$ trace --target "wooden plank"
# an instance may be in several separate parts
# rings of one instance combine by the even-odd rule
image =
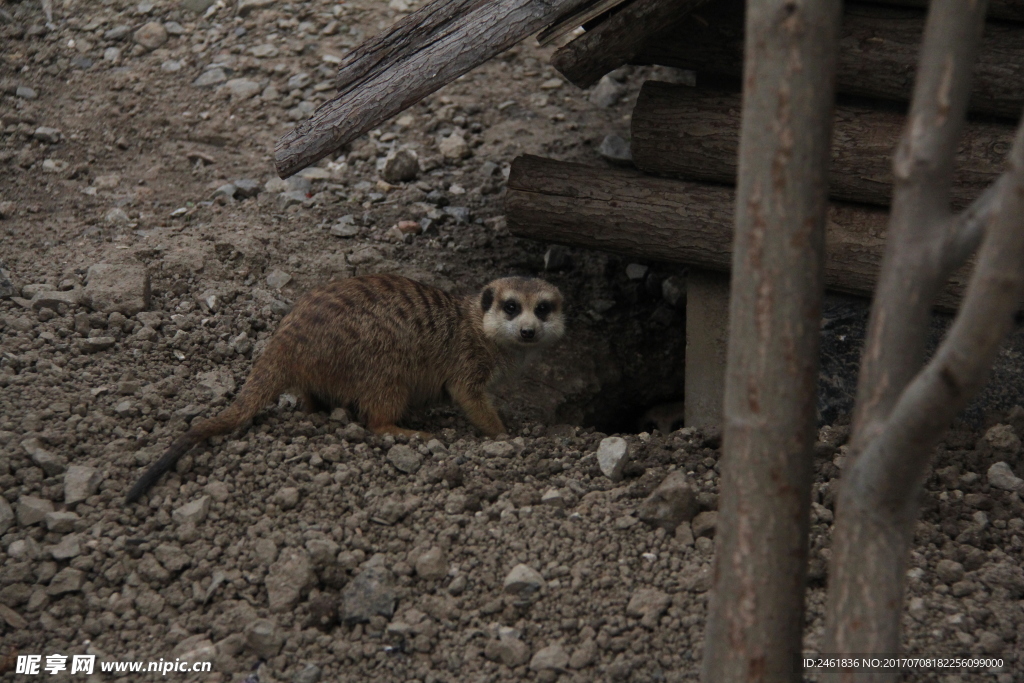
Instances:
[[[570,81],[582,89],[594,84],[605,74],[633,60],[647,42],[659,34],[665,26],[677,23],[708,0],[635,0],[595,27],[561,48],[552,57],[552,65]]]
[[[642,87],[632,117],[631,149],[635,166],[648,173],[692,180],[731,184],[735,182],[740,126],[740,94],[647,81]],[[906,119],[896,111],[843,105],[837,107],[834,124],[832,158],[829,180],[830,194],[834,199],[888,206],[892,195],[892,158]],[[973,122],[966,125],[958,154],[951,199],[955,207],[965,207],[998,177],[1014,136],[1014,127],[1005,124]]]
[[[287,177],[338,150],[345,144],[382,123],[487,60],[541,29],[557,17],[586,4],[590,0],[434,0],[385,31],[370,39],[347,55],[338,71],[339,94],[318,108],[312,116],[280,139],[275,149],[275,166],[280,177]]]
[[[734,191],[729,187],[646,176],[631,170],[593,167],[524,155],[513,162],[505,202],[509,231],[520,237],[612,252],[630,258],[684,264],[727,273],[731,267]],[[832,203],[828,214],[825,279],[829,289],[870,297],[877,277],[884,245],[888,212],[859,205]],[[939,308],[955,309],[963,294],[971,265],[955,273],[938,303]]]
[[[925,16],[923,11],[872,6],[849,3],[844,16],[837,84],[841,93],[906,102],[910,96]],[[672,29],[649,41],[633,60],[638,64],[655,64],[696,70],[699,82],[707,77],[739,80],[742,72],[743,22],[742,3],[735,0],[721,0],[696,12]],[[970,106],[971,111],[1019,120],[1024,105],[1024,26],[1002,22],[987,22],[975,70]]]

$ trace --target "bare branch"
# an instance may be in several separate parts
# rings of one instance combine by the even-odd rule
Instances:
[[[986,227],[998,205],[998,199],[1006,182],[1006,174],[1002,174],[973,202],[950,221],[946,228],[946,237],[942,248],[943,272],[949,274],[963,265],[976,251],[984,236]]]

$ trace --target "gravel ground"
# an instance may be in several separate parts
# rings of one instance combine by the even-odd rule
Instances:
[[[512,239],[505,228],[500,202],[507,165],[521,152],[602,164],[597,148],[607,133],[628,137],[630,104],[644,78],[674,76],[654,69],[622,70],[585,93],[560,80],[532,41],[483,66],[294,180],[275,180],[270,161],[275,139],[329,97],[337,56],[411,9],[410,3],[243,0],[229,9],[203,1],[58,3],[50,26],[36,1],[0,5],[0,681],[32,680],[6,667],[13,654],[97,654],[100,660],[212,660],[204,681],[665,681],[697,678],[709,587],[718,485],[718,439],[662,421],[660,431],[636,433],[647,409],[681,398],[684,270]],[[471,292],[496,275],[539,274],[560,286],[571,306],[567,341],[498,395],[511,435],[495,441],[478,438],[455,408],[443,406],[417,413],[408,423],[438,435],[429,443],[369,435],[342,413],[305,414],[286,396],[244,431],[193,452],[139,504],[123,506],[123,494],[145,466],[194,418],[229,403],[264,341],[298,294],[319,281],[368,272],[397,272],[458,292]],[[1021,502],[1023,412],[1005,383],[989,411],[978,409],[943,441],[929,479],[908,578],[905,649],[913,654],[1002,655],[1006,666],[987,674],[928,673],[913,680],[1024,680],[1024,507]],[[863,314],[839,301],[827,309],[822,418],[814,494],[806,647],[820,643],[835,488],[843,465],[852,371]],[[1015,345],[1000,360],[999,379],[1020,375]],[[82,679],[65,671],[47,680]]]

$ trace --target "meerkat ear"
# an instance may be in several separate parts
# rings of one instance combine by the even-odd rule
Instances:
[[[484,312],[489,310],[494,300],[494,292],[492,288],[488,287],[483,291],[481,299],[481,307]]]

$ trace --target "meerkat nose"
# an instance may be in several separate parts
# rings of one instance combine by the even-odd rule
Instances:
[[[523,328],[520,332],[522,338],[529,340],[534,338],[536,334],[535,330],[531,328]]]

